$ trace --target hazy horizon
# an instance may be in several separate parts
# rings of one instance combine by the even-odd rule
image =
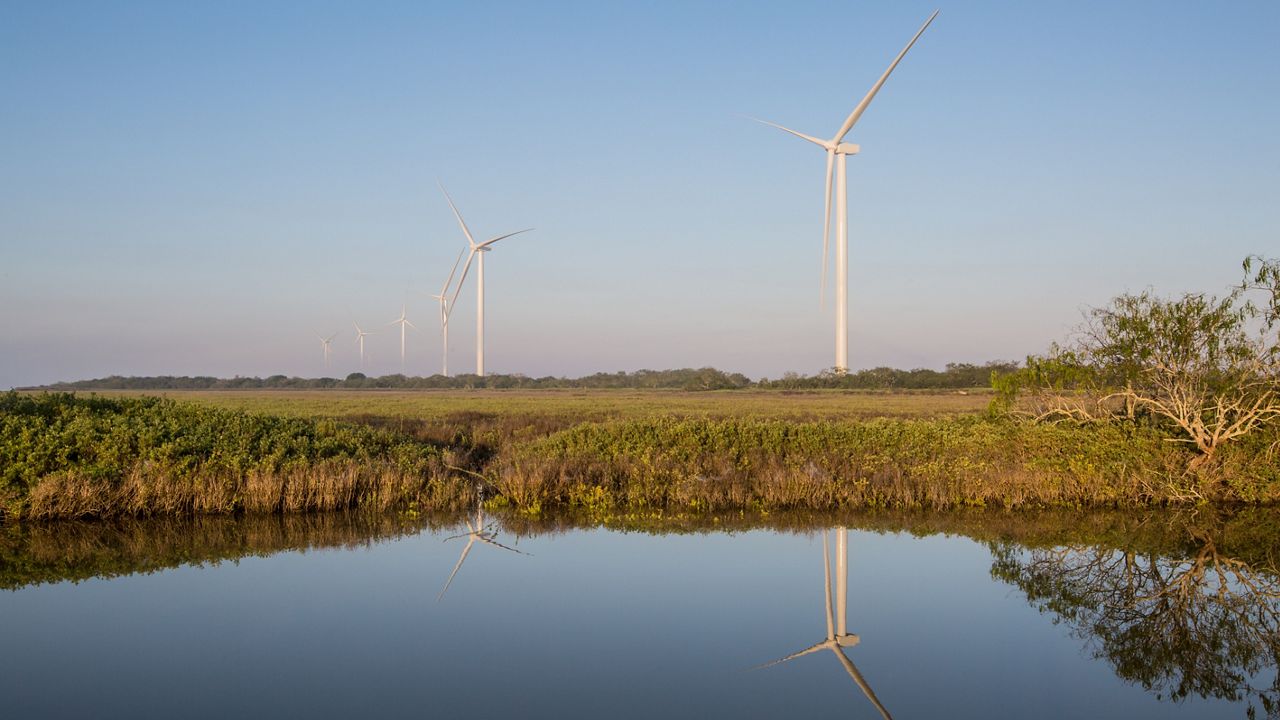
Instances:
[[[705,3],[620,7],[571,2],[549,7],[512,3],[334,5],[230,3],[208,6],[9,3],[0,9],[0,150],[0,388],[121,375],[328,376],[399,373],[399,332],[388,326],[405,302],[420,331],[410,334],[405,375],[431,375],[441,368],[435,293],[464,241],[435,182],[442,180],[478,237],[536,227],[498,245],[486,260],[487,370],[538,376],[710,366],[756,378],[816,372],[833,364],[833,311],[819,305],[822,153],[745,115],[828,137],[934,7],[942,11],[847,139],[863,147],[849,162],[851,366],[908,368],[1019,359],[1063,338],[1089,307],[1127,290],[1224,292],[1247,254],[1278,255],[1280,77],[1280,5],[1259,1],[1228,4],[912,2],[886,4],[815,2],[783,6]],[[450,322],[451,372],[474,370],[474,277]],[[380,332],[367,340],[372,360],[359,369],[352,321]],[[333,366],[325,372],[317,333],[335,333]]]

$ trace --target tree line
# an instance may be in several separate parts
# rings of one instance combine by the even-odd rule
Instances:
[[[708,390],[766,389],[794,390],[817,389],[880,390],[957,390],[989,386],[993,374],[1016,371],[1018,364],[1009,362],[990,362],[985,364],[949,363],[943,370],[923,369],[907,370],[883,367],[842,374],[829,370],[810,376],[789,373],[774,381],[767,378],[754,381],[741,373],[731,373],[709,367],[592,374],[577,378],[547,376],[535,377],[517,374],[411,376],[400,374],[372,377],[356,372],[341,378],[309,378],[285,376],[220,378],[209,376],[114,376],[22,389],[75,390],[242,390],[265,389],[645,389]]]

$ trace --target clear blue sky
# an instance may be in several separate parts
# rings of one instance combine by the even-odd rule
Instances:
[[[942,12],[848,138],[864,148],[850,166],[852,366],[924,366],[1022,356],[1064,336],[1089,307],[1125,290],[1218,291],[1236,279],[1246,253],[1280,254],[1280,3],[1267,2],[1043,2],[573,3],[97,3],[9,1],[0,6],[0,387],[113,374],[318,375],[323,371],[315,332],[336,332],[333,376],[356,369],[353,320],[384,330],[369,340],[372,374],[398,370],[398,336],[387,325],[405,301],[422,332],[410,335],[408,372],[427,375],[440,367],[435,305],[423,293],[440,285],[463,241],[435,184],[443,179],[478,235],[538,228],[498,246],[488,259],[488,370],[536,375],[712,365],[761,377],[831,366],[833,311],[818,304],[823,156],[818,149],[743,118],[751,114],[828,137],[933,8]],[[469,282],[452,322],[452,370],[473,367],[474,294]]]

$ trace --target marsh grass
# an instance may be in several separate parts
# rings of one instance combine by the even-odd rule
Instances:
[[[591,512],[833,510],[860,508],[1004,508],[1187,505],[1216,501],[1271,503],[1280,500],[1280,467],[1275,458],[1276,437],[1262,435],[1224,450],[1212,463],[1188,472],[1187,447],[1166,441],[1161,429],[1140,424],[1035,425],[972,412],[953,412],[952,396],[914,394],[885,401],[915,403],[912,416],[864,417],[868,393],[806,393],[801,401],[779,393],[731,394],[725,406],[677,397],[669,413],[657,412],[672,393],[641,393],[640,408],[613,407],[625,393],[575,391],[511,396],[489,391],[475,409],[453,407],[455,393],[423,418],[407,415],[421,398],[391,398],[389,406],[366,402],[363,413],[309,417],[296,405],[284,416],[171,399],[8,394],[0,398],[0,504],[11,517],[44,518],[250,513],[409,508],[424,512],[463,508],[474,495],[477,474],[485,479],[489,505],[535,515],[567,507]],[[765,395],[772,397],[777,416],[768,415]],[[328,393],[308,392],[300,403]]]
[[[1033,425],[982,417],[963,417],[938,420],[877,420],[855,423],[754,420],[706,420],[631,421],[584,425],[515,447],[498,457],[493,474],[496,490],[517,507],[534,511],[559,505],[594,507],[724,509],[737,507],[770,509],[1018,507],[1041,506],[1134,506],[1154,504],[1192,504],[1212,500],[1273,502],[1280,498],[1280,483],[1273,461],[1243,447],[1208,474],[1186,472],[1186,449],[1166,442],[1157,429],[1134,426]]]
[[[396,434],[362,426],[320,419],[280,418],[151,398],[80,398],[68,395],[23,396],[12,393],[0,397],[0,498],[7,514],[31,518],[81,517],[123,515],[320,511],[360,507],[383,509],[413,501],[447,507],[455,504],[464,484],[441,472],[441,449]]]

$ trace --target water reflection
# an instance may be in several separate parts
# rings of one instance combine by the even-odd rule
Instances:
[[[443,588],[437,596],[437,601],[441,600],[449,588],[458,572],[463,565],[474,544],[478,541],[484,544],[521,555],[528,555],[519,550],[502,544],[496,541],[498,534],[495,523],[491,522],[486,524],[485,519],[482,499],[477,504],[474,518],[466,517],[465,522],[468,532],[445,538],[444,542],[465,537],[467,541]]]
[[[711,560],[729,542],[762,554],[752,568],[761,576],[793,565],[795,550],[795,533],[822,533],[825,633],[819,638],[796,638],[797,651],[769,665],[828,651],[879,713],[890,717],[857,666],[859,637],[848,628],[848,530],[874,544],[878,533],[893,537],[893,554],[876,553],[877,577],[886,567],[905,568],[935,592],[913,594],[913,611],[982,615],[986,634],[1006,639],[980,656],[992,669],[986,676],[976,672],[946,692],[990,688],[1011,698],[1010,686],[1034,687],[1044,670],[1025,658],[1054,657],[1046,644],[1064,640],[1072,662],[1082,640],[1098,661],[1083,663],[1108,683],[1079,690],[1082,700],[1122,688],[1137,711],[1205,716],[1213,711],[1280,717],[1280,514],[1272,508],[1203,509],[1196,513],[982,513],[720,516],[634,514],[614,519],[490,514],[475,506],[464,516],[333,514],[0,525],[0,591],[0,613],[0,636],[16,648],[19,630],[32,625],[24,651],[11,654],[14,668],[49,647],[41,631],[85,652],[142,637],[152,614],[218,595],[220,601],[201,608],[206,615],[225,607],[250,607],[235,622],[270,616],[263,608],[280,608],[270,627],[287,626],[302,606],[315,617],[322,607],[287,595],[289,585],[282,582],[277,606],[262,600],[267,568],[289,568],[294,582],[315,567],[360,578],[353,588],[403,584],[416,599],[449,590],[478,543],[517,553],[512,536],[572,535],[534,576],[521,566],[522,586],[541,600],[520,605],[522,627],[573,628],[624,601],[664,622],[696,579],[674,583],[666,570],[674,546],[689,554],[690,565]],[[911,660],[894,648],[879,646],[878,665],[871,675],[899,715],[919,714],[920,698],[902,690],[901,671]],[[203,572],[161,573],[174,568],[228,564],[244,558],[374,546],[375,553],[331,552]],[[907,638],[912,620],[883,605],[872,618],[854,616],[855,630],[871,633],[869,622]],[[325,574],[308,587],[349,604],[397,596],[393,593],[342,595],[346,586]],[[484,617],[509,609],[505,598],[483,596],[444,619]],[[344,615],[336,628],[372,627],[395,614],[373,604],[361,615]],[[426,641],[401,651],[419,663],[455,629],[441,624]],[[591,583],[620,566],[616,548],[625,546],[634,584]],[[916,635],[912,651],[942,657],[954,638]],[[962,590],[991,586],[987,572],[1023,591],[967,599]],[[43,585],[157,572],[152,579],[55,588]],[[753,648],[729,664],[740,668],[795,647]],[[713,682],[705,661],[688,667],[690,685],[711,694]],[[613,678],[595,662],[571,670],[591,674],[596,686],[618,692]],[[920,570],[922,562],[949,568],[957,549],[974,562],[951,574]],[[1073,641],[1027,612],[1022,593],[1031,605],[1072,630]],[[1195,702],[1149,710],[1159,699],[1191,701],[1199,697],[1228,700],[1240,706]],[[149,607],[131,631],[116,621],[139,604]],[[496,569],[472,561],[468,582],[502,582],[483,575]],[[761,599],[740,604],[743,613],[776,611],[778,606]],[[964,536],[922,548],[908,540],[913,536]],[[197,635],[209,623],[201,616],[176,625]],[[279,661],[313,634],[276,646]],[[120,596],[116,616],[102,615],[102,598]],[[569,655],[546,642],[549,669]],[[648,633],[649,652],[667,652],[660,633]],[[58,600],[42,626],[36,621],[46,597]],[[0,666],[0,689],[23,686]],[[904,588],[885,586],[877,601],[890,603]],[[428,556],[430,574],[405,572]],[[64,656],[49,651],[45,668],[55,668]],[[459,542],[441,547],[439,538],[454,531]],[[171,602],[185,587],[199,587],[181,602]],[[568,595],[574,611],[553,613]],[[388,632],[378,643],[397,643],[399,635]],[[813,659],[793,664],[824,671]],[[684,535],[714,534],[705,544]],[[678,640],[692,646],[697,639],[684,632]],[[71,618],[87,618],[74,632]],[[163,658],[149,668],[171,667]],[[722,619],[727,609],[708,609]],[[222,642],[213,631],[204,641]]]
[[[1244,557],[1224,553],[1216,533],[1186,525],[1186,548],[1175,554],[1083,545],[1027,550],[1012,543],[993,544],[993,575],[1019,587],[1034,605],[1070,626],[1075,636],[1087,642],[1095,658],[1106,660],[1120,678],[1173,701],[1198,696],[1248,702],[1250,718],[1260,709],[1269,717],[1280,717],[1280,577],[1274,560],[1275,543],[1241,545]]]
[[[886,720],[891,720],[891,715],[879,700],[870,686],[856,666],[845,653],[845,648],[855,647],[860,641],[859,635],[847,633],[847,587],[848,571],[847,528],[840,527],[834,531],[823,530],[822,537],[824,568],[824,589],[826,638],[803,649],[759,667],[765,668],[787,662],[799,657],[824,650],[830,650],[840,664],[853,681]],[[833,594],[831,566],[830,536],[833,532],[836,539],[835,544],[836,586],[834,590],[834,617],[833,612]]]

